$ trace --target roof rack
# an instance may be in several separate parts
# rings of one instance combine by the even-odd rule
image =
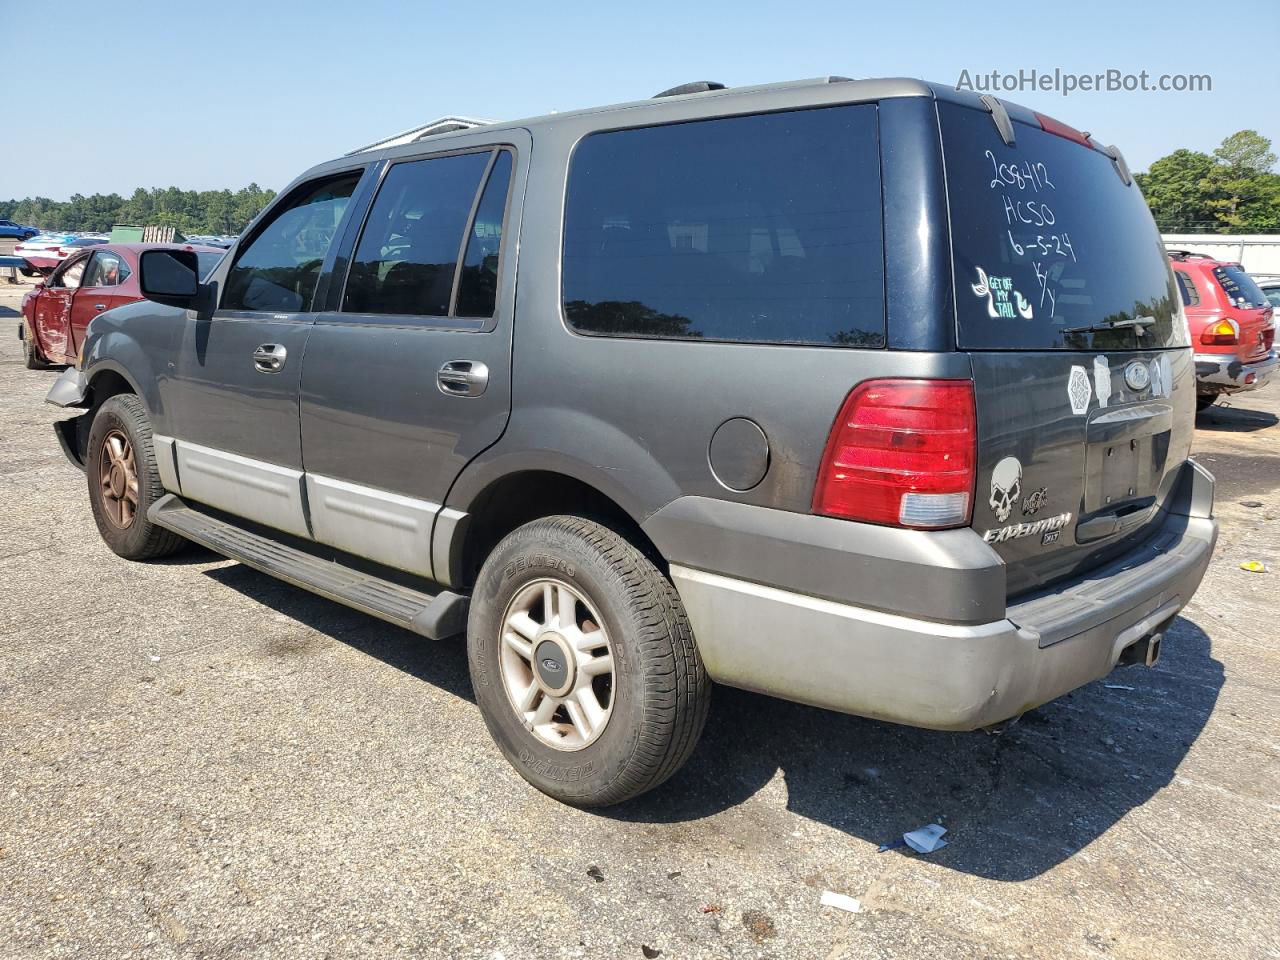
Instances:
[[[361,147],[345,154],[349,156],[378,149],[420,141],[430,137],[474,128],[496,122],[491,120],[454,115],[449,115]]]
[[[726,84],[714,81],[695,81],[682,84],[668,89],[654,95],[653,99],[726,89]]]

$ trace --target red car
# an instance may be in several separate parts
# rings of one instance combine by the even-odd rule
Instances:
[[[73,364],[90,321],[99,314],[115,307],[144,299],[138,285],[138,256],[145,250],[157,248],[182,249],[197,252],[202,280],[226,251],[219,248],[188,245],[140,244],[106,244],[88,248],[68,258],[44,281],[27,294],[22,303],[23,323],[18,333],[25,343],[26,366],[36,370],[50,364]]]
[[[1185,251],[1170,251],[1169,255],[1180,290],[1193,344],[1197,384],[1197,409],[1204,410],[1220,396],[1260,388],[1271,378],[1280,362],[1274,349],[1275,331],[1273,308],[1264,293],[1240,265]]]

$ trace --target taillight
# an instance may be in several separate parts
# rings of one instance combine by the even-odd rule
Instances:
[[[815,486],[812,505],[813,513],[886,525],[928,528],[963,526],[969,522],[976,463],[976,416],[972,381],[887,379],[863,382],[846,399],[831,430]]]
[[[1202,332],[1200,338],[1201,343],[1205,345],[1234,345],[1238,343],[1239,333],[1239,327],[1233,320],[1223,319],[1207,325]]]
[[[1087,147],[1091,146],[1088,137],[1083,133],[1075,128],[1042,114],[1034,113],[1044,131],[1073,141]]]

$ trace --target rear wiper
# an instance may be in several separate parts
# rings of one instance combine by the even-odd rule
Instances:
[[[1155,318],[1142,316],[1137,318],[1120,320],[1110,323],[1099,323],[1085,326],[1066,328],[1061,332],[1068,334],[1091,332],[1107,332],[1122,329],[1134,329],[1139,336],[1145,335],[1147,327],[1153,326],[1157,322]]]

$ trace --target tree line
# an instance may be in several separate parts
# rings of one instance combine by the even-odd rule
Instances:
[[[1228,234],[1280,232],[1280,175],[1272,170],[1278,160],[1270,141],[1253,130],[1242,130],[1227,136],[1211,154],[1182,148],[1153,162],[1148,171],[1135,175],[1160,230],[1166,233],[1217,233]],[[173,226],[185,234],[237,235],[275,195],[255,183],[238,190],[185,191],[177,188],[138,188],[128,200],[117,194],[74,195],[64,203],[41,197],[0,202],[0,217],[43,229],[76,232],[108,232],[114,224]]]
[[[108,232],[117,224],[174,226],[181,233],[191,235],[237,235],[276,194],[253,183],[234,192],[228,189],[203,191],[182,190],[177,187],[138,189],[127,199],[118,194],[73,195],[70,200],[61,202],[42,197],[0,201],[0,217],[42,229],[72,232]]]
[[[1280,232],[1280,175],[1272,171],[1278,158],[1271,148],[1271,141],[1253,130],[1241,130],[1225,138],[1211,154],[1187,149],[1179,149],[1153,162],[1147,172],[1135,175],[1160,230],[1165,233],[1204,233],[1243,234]]]

